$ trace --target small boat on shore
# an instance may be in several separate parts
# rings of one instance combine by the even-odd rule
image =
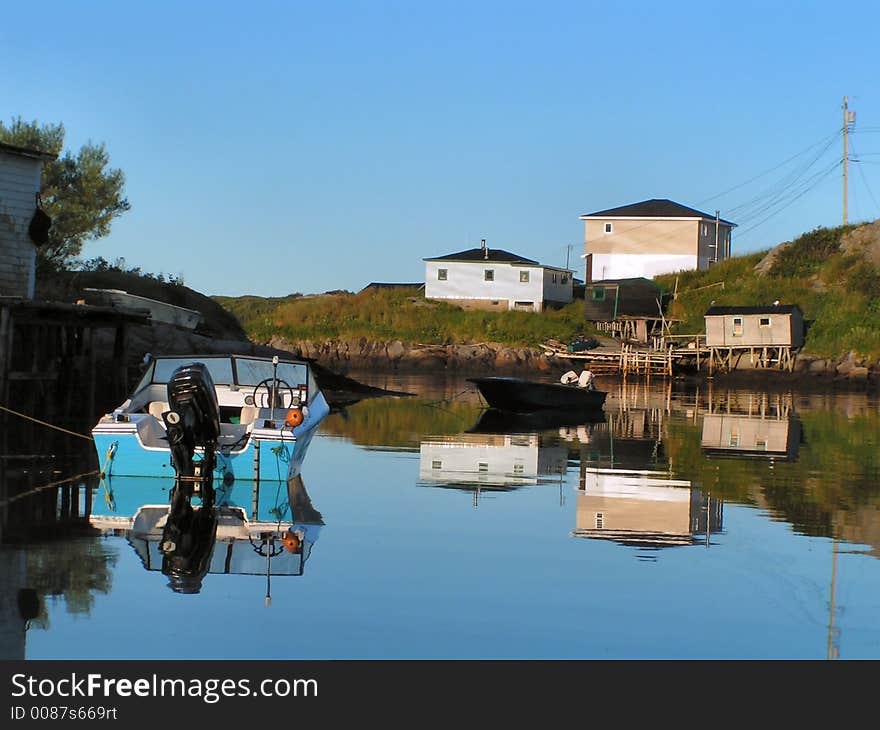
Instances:
[[[593,411],[602,409],[607,392],[578,386],[558,383],[544,383],[512,377],[480,377],[467,379],[476,385],[480,393],[485,399],[490,407],[503,411],[518,413],[527,413],[544,410]]]
[[[298,475],[309,444],[329,408],[308,361],[250,356],[213,354],[201,356],[164,356],[151,359],[142,378],[130,397],[112,412],[103,416],[92,430],[103,476],[173,477],[185,464],[173,464],[169,432],[177,423],[188,428],[186,439],[193,441],[192,456],[205,462],[205,443],[210,442],[214,481],[219,483],[241,480],[264,480],[285,481]],[[176,400],[188,407],[186,413],[172,407]]]

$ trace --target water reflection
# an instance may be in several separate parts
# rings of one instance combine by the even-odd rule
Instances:
[[[791,395],[772,398],[765,395],[749,394],[744,403],[729,397],[720,403],[709,400],[706,412],[703,416],[701,446],[708,456],[728,456],[732,457],[792,460],[797,458],[801,437],[801,423],[794,411]]]
[[[324,523],[322,515],[313,505],[302,477],[299,475],[288,482],[243,482],[219,485],[216,489],[216,507],[210,518],[198,506],[190,523],[183,523],[177,545],[168,547],[169,497],[174,481],[152,478],[118,477],[107,479],[102,485],[106,499],[95,503],[89,519],[91,525],[103,534],[124,537],[138,555],[144,568],[149,571],[159,571],[169,577],[169,587],[176,592],[196,593],[201,590],[203,578],[211,574],[266,575],[266,600],[271,599],[271,577],[302,575]]]
[[[543,478],[564,473],[567,465],[568,451],[565,446],[553,442],[536,433],[520,434],[486,433],[465,433],[452,437],[426,439],[420,444],[419,481],[425,485],[468,490],[473,492],[474,506],[477,506],[480,493],[485,490],[506,491],[526,485],[535,485]]]
[[[25,465],[9,459],[0,486],[0,650],[5,656],[66,657],[212,656],[342,658],[643,657],[806,658],[880,656],[880,636],[874,618],[880,606],[880,410],[873,395],[770,393],[680,384],[612,384],[601,422],[518,423],[485,410],[451,378],[434,390],[414,380],[400,389],[418,392],[416,398],[366,400],[327,418],[311,449],[308,486],[296,483],[240,483],[222,486],[224,507],[198,595],[182,597],[165,587],[159,541],[171,482],[97,479],[40,488],[88,468],[47,458]],[[290,611],[252,611],[266,588],[277,607],[295,605],[298,621],[310,627],[292,644],[276,640],[289,631]],[[241,641],[220,648],[210,639],[229,625],[241,626]],[[176,629],[195,609],[207,618],[183,637]],[[311,558],[324,522],[311,497],[332,520],[333,532],[324,532],[315,564]],[[283,541],[292,527],[303,549],[289,551]],[[144,637],[128,631],[133,623],[152,626]]]

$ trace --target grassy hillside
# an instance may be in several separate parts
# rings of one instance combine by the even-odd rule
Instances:
[[[543,313],[466,311],[442,302],[426,301],[421,292],[404,289],[369,290],[356,294],[340,292],[314,296],[291,295],[285,298],[266,299],[258,297],[215,297],[216,301],[235,315],[254,341],[264,342],[277,335],[293,340],[355,340],[361,338],[374,341],[399,340],[407,343],[456,344],[492,341],[510,345],[533,346],[552,338],[568,341],[593,331],[583,320],[583,300],[577,300],[562,309]]]
[[[784,304],[798,304],[803,311],[808,324],[805,352],[833,359],[852,351],[872,362],[880,362],[880,271],[876,265],[880,248],[880,223],[857,227],[819,228],[775,249],[765,261],[768,251],[734,258],[706,271],[694,271],[656,277],[667,293],[677,289],[677,298],[669,304],[668,315],[680,321],[674,329],[680,333],[696,333],[704,331],[703,315],[713,301],[717,305],[768,305],[777,299]],[[763,261],[760,271],[754,268]]]

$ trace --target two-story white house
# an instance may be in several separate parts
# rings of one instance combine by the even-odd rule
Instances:
[[[42,166],[44,161],[55,159],[55,155],[45,153],[0,142],[0,296],[16,297],[30,299],[34,297],[36,250],[34,220],[38,207],[37,196],[40,191]]]
[[[562,307],[573,300],[573,271],[569,269],[542,265],[536,261],[499,249],[490,249],[483,240],[480,247],[442,256],[425,259],[425,299],[442,300],[466,308],[494,310],[519,310],[539,312],[548,307]]]
[[[731,249],[731,233],[736,224],[666,199],[651,199],[628,205],[579,216],[585,223],[585,251],[587,283],[596,280],[642,277],[651,278],[657,275],[686,270],[707,269],[712,265],[729,258]]]

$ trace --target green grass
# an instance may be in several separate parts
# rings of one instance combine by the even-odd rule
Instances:
[[[668,316],[676,321],[674,331],[684,335],[704,332],[704,313],[713,302],[717,305],[768,305],[777,299],[784,304],[797,304],[804,313],[808,326],[804,352],[834,359],[852,351],[870,362],[880,362],[880,273],[874,265],[860,257],[840,253],[841,238],[854,227],[848,226],[830,229],[820,228],[803,235],[780,251],[773,265],[762,277],[753,269],[768,252],[761,252],[731,259],[707,271],[694,271],[657,277],[656,281],[668,292],[675,290],[677,277],[677,299],[669,305]]]
[[[479,342],[496,342],[508,345],[534,346],[551,338],[566,342],[595,331],[583,320],[583,300],[578,300],[559,310],[549,310],[540,314],[516,311],[494,312],[461,309],[445,303],[425,300],[423,294],[414,290],[367,290],[357,294],[342,292],[313,296],[294,295],[278,299],[215,297],[216,301],[235,314],[253,340],[265,342],[273,336],[282,336],[290,340],[357,340],[362,338],[372,341],[400,340],[405,343],[456,344]]]
[[[732,258],[706,271],[689,271],[654,278],[666,293],[676,292],[676,299],[669,304],[667,316],[674,321],[673,331],[679,334],[697,334],[705,331],[704,312],[712,305],[768,305],[775,300],[800,306],[808,323],[805,352],[833,359],[853,351],[870,363],[880,362],[880,270],[862,256],[840,252],[841,238],[855,227],[827,228],[818,228],[799,237],[779,251],[772,267],[763,276],[754,270],[767,251]],[[511,346],[535,346],[552,338],[567,343],[581,336],[595,335],[595,329],[583,320],[583,300],[576,300],[564,308],[543,313],[467,311],[442,302],[427,301],[417,289],[379,289],[358,293],[334,292],[312,297],[295,294],[283,298],[239,297],[213,297],[237,317],[253,341],[265,342],[277,334],[291,340],[400,340],[405,343],[456,344],[479,342],[496,342]]]

